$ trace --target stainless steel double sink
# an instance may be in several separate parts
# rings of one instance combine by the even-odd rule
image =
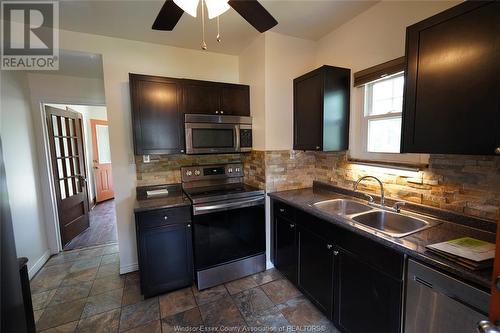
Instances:
[[[313,207],[326,213],[340,215],[352,221],[356,225],[364,226],[376,232],[379,232],[396,238],[400,238],[436,225],[437,223],[432,221],[402,213],[393,212],[377,208],[349,199],[334,199],[317,202],[310,205]]]

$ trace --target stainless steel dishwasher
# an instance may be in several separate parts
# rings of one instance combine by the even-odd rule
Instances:
[[[410,259],[408,263],[406,300],[405,333],[462,333],[470,333],[477,332],[478,322],[487,318],[489,307],[490,294],[424,265]]]

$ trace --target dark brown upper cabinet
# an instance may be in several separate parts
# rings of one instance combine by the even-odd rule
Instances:
[[[500,154],[500,63],[500,2],[468,1],[406,28],[406,55],[407,61],[404,110],[403,111],[402,152],[413,153],[473,154],[483,155]]]
[[[134,151],[136,155],[163,154],[179,154],[184,153],[184,114],[187,113],[250,116],[250,107],[249,86],[245,85],[172,78],[135,74],[129,74],[132,111],[132,116],[134,139]]]
[[[294,80],[294,142],[293,149],[298,150],[339,151],[348,150],[350,99],[350,69],[329,66],[325,65]]]
[[[183,121],[181,111],[181,104],[182,80],[169,78],[133,74],[129,74],[130,88],[132,108],[132,116],[134,139],[134,150],[136,155],[159,154],[176,154],[184,152],[183,127]]]
[[[184,87],[184,113],[214,114],[227,115],[250,116],[250,103],[249,86],[245,85],[223,83],[204,81],[185,80]]]

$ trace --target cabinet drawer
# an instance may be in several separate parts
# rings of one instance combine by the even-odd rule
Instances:
[[[190,207],[181,207],[179,208],[165,209],[157,210],[146,212],[138,213],[136,217],[139,228],[148,228],[157,227],[165,225],[172,224],[187,223],[191,221],[191,214]]]
[[[291,220],[295,220],[295,209],[292,207],[279,201],[275,201],[274,204],[274,214],[279,215],[286,218]]]

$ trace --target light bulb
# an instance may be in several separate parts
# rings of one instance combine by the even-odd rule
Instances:
[[[190,15],[194,17],[197,17],[197,9],[199,2],[199,0],[173,0],[175,4],[181,8],[183,10]]]
[[[228,4],[228,0],[205,0],[206,5],[208,10],[208,15],[209,19],[211,19],[220,15],[227,11],[230,7]]]

